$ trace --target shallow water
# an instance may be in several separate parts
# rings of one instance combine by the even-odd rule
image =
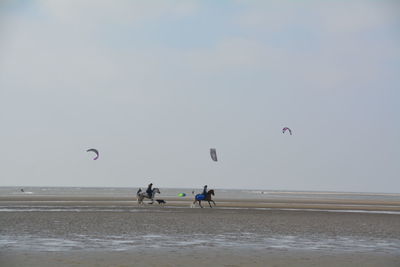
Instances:
[[[144,248],[170,248],[183,249],[207,247],[226,248],[247,248],[268,249],[291,250],[328,250],[340,252],[352,251],[357,252],[400,252],[400,244],[399,240],[355,238],[340,236],[333,238],[314,237],[308,238],[297,236],[285,236],[279,235],[273,236],[267,236],[251,233],[242,233],[239,240],[236,233],[224,233],[226,234],[212,235],[197,234],[191,235],[141,235],[129,236],[125,235],[117,236],[116,235],[100,237],[85,235],[73,235],[68,239],[62,238],[34,236],[35,235],[15,236],[0,235],[0,249],[5,250],[53,251],[90,250],[98,250],[125,251]]]
[[[17,211],[0,212],[0,250],[57,251],[84,250],[98,250],[121,251],[149,248],[166,248],[185,249],[209,247],[222,248],[249,248],[283,250],[312,250],[370,252],[389,252],[400,253],[400,215],[383,214],[323,212],[272,210],[233,209],[154,208],[104,207],[47,207],[21,208]]]
[[[115,206],[111,205],[103,206],[95,206],[97,207],[89,206],[58,206],[34,205],[35,206],[29,205],[26,206],[22,205],[16,206],[0,206],[0,212],[144,212],[143,208],[135,208],[123,206]],[[276,210],[285,211],[295,211],[318,212],[345,213],[355,213],[378,214],[385,214],[400,215],[400,211],[381,211],[359,210],[343,210],[337,209],[333,210],[315,209],[303,209],[295,208],[297,209],[285,208],[258,208],[250,207],[252,208],[234,207],[217,207],[217,209],[228,210],[251,210],[278,211]],[[183,212],[187,207],[169,207],[169,209],[177,209],[173,212]],[[154,212],[171,212],[169,211],[159,210],[153,211]],[[68,203],[71,201],[63,201],[64,203]],[[40,201],[41,203],[46,201]],[[87,202],[86,200],[81,202]],[[126,202],[125,200],[120,202]],[[59,203],[62,201],[57,201]],[[181,209],[181,211],[177,210]]]

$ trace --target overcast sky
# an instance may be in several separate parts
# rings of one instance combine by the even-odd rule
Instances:
[[[152,0],[135,1],[63,0],[22,1],[2,0],[0,6],[0,186],[104,186],[127,187],[145,186],[151,181],[158,187],[200,187],[207,183],[210,188],[255,188],[277,190],[306,190],[400,192],[400,1],[276,1]],[[213,162],[208,154],[211,147],[217,148],[219,162]],[[95,162],[87,148],[97,148],[102,155]],[[294,131],[292,136],[281,132],[286,125]]]

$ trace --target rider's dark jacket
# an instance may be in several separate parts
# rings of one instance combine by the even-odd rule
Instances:
[[[147,188],[146,192],[150,198],[152,194],[152,184],[149,184],[148,188]]]
[[[205,197],[207,194],[207,186],[204,186],[204,188],[202,193]]]

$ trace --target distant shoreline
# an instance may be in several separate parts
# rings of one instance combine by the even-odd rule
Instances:
[[[306,193],[317,194],[324,194],[345,195],[349,194],[358,195],[373,195],[380,196],[378,195],[387,196],[400,196],[400,192],[396,192],[368,191],[350,191],[320,190],[304,190],[284,189],[250,188],[233,188],[213,187],[214,190],[241,191],[245,191],[264,192],[270,194],[302,194]],[[113,189],[136,190],[139,188],[145,188],[147,185],[133,186],[53,186],[31,185],[3,185],[5,186],[0,186],[0,188],[15,188],[18,192],[20,189],[33,188],[41,188],[52,189],[50,188],[58,189],[62,188],[75,189]],[[167,187],[163,186],[159,189],[175,189],[190,192],[193,190],[200,192],[203,189],[199,187]]]

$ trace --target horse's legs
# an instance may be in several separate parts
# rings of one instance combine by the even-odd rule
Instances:
[[[199,200],[199,205],[202,209],[203,207],[201,204],[201,200]]]
[[[211,209],[212,207],[210,203],[210,201],[208,201],[208,203],[210,207]]]
[[[140,205],[144,205],[143,199],[144,201],[144,195],[140,195],[139,197],[138,195],[138,204]]]
[[[209,200],[213,202],[214,206],[216,206],[216,204],[213,200]]]

